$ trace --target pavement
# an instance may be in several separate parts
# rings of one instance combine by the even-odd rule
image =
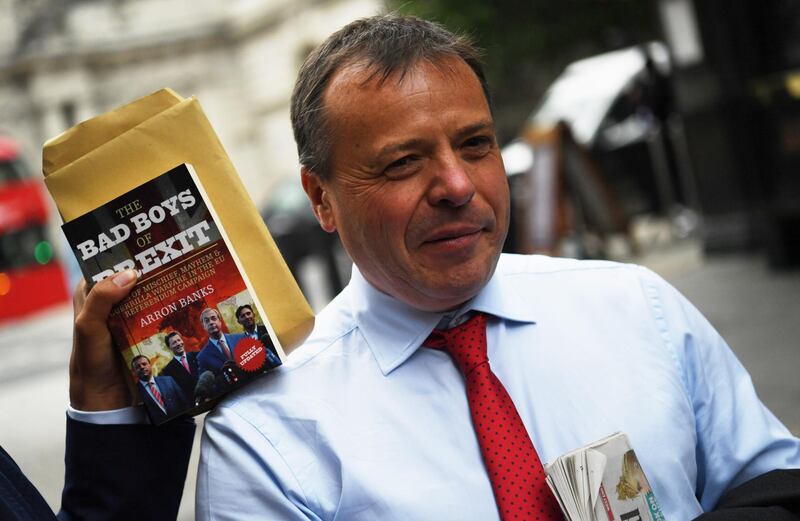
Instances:
[[[771,273],[759,257],[747,255],[704,258],[696,241],[685,240],[661,245],[655,240],[646,254],[633,260],[658,272],[687,296],[722,334],[750,373],[761,399],[796,435],[800,435],[800,379],[797,375],[800,364],[800,348],[796,328],[800,315],[800,272]],[[64,420],[68,386],[67,371],[71,340],[71,308],[64,306],[14,324],[0,325],[0,351],[3,355],[3,363],[0,367],[0,443],[9,452],[54,508],[58,508],[63,480]],[[179,517],[181,521],[194,519],[194,484],[199,450],[195,449]]]

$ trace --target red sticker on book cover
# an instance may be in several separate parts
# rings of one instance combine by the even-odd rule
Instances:
[[[266,354],[264,345],[258,340],[251,338],[244,338],[237,343],[235,351],[236,353],[236,361],[238,366],[245,371],[250,372],[254,372],[260,370],[264,366],[266,359]]]

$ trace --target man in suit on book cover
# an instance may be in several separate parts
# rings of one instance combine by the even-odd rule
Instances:
[[[245,304],[237,307],[235,314],[237,322],[243,327],[245,335],[257,340],[260,340],[262,336],[267,334],[267,331],[264,325],[256,323],[256,319],[251,304]]]
[[[131,362],[131,366],[137,377],[140,394],[146,408],[152,419],[158,422],[174,416],[188,409],[190,404],[180,387],[171,376],[153,376],[152,369],[149,358],[144,355],[136,355]]]
[[[176,381],[183,391],[186,398],[193,402],[195,387],[197,383],[199,375],[199,369],[197,361],[198,352],[186,352],[185,345],[182,335],[176,331],[171,331],[165,336],[164,341],[167,347],[173,353],[173,357],[167,365],[160,371],[159,376],[170,376]]]
[[[200,319],[202,326],[207,333],[209,338],[207,342],[198,354],[198,369],[201,374],[206,371],[212,371],[215,375],[221,373],[224,364],[229,361],[233,361],[234,349],[239,340],[245,337],[243,334],[236,334],[224,333],[222,329],[222,320],[218,310],[211,308],[205,308],[200,315]]]
[[[132,399],[127,372],[118,360],[106,323],[111,306],[128,294],[136,279],[136,273],[131,269],[97,283],[88,293],[83,281],[75,293],[75,331],[69,367],[69,404],[66,423],[65,481],[61,499],[61,511],[55,515],[39,492],[8,453],[0,447],[0,518],[4,521],[37,521],[101,519],[127,521],[141,520],[174,521],[177,515],[187,472],[195,428],[193,419],[182,419],[157,427],[149,424],[141,406],[131,407]],[[153,483],[147,489],[147,500],[142,502],[141,487],[132,484]]]
[[[267,361],[270,369],[280,365],[280,360],[276,352],[273,344],[264,325],[256,323],[254,313],[250,304],[245,304],[238,307],[235,313],[237,321],[244,329],[244,336],[260,341],[265,344]]]

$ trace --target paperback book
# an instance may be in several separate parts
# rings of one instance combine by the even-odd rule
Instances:
[[[152,422],[158,424],[183,415],[195,415],[210,409],[221,397],[281,364],[284,354],[268,318],[251,285],[200,180],[190,165],[182,164],[84,215],[65,223],[62,227],[88,284],[92,285],[125,269],[137,269],[141,275],[131,293],[111,310],[108,325],[114,342]]]
[[[659,505],[626,435],[622,433],[616,433],[598,441],[564,455],[545,466],[546,480],[553,491],[568,521],[665,521]]]

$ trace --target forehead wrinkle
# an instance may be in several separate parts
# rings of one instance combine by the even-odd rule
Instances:
[[[370,79],[366,70],[360,68],[355,70],[348,68],[335,75],[325,94],[325,107],[329,114],[339,121],[351,119],[351,115],[356,116],[360,114],[360,110],[349,110],[353,103],[351,94],[354,89],[364,92],[377,92],[383,89],[389,89],[393,87],[376,79]],[[398,90],[398,95],[393,97],[382,106],[388,108],[405,103],[407,98],[418,93],[426,93],[427,79],[425,85],[413,92],[402,92]],[[394,85],[401,87],[406,81],[398,82]],[[362,77],[367,74],[367,78]]]

